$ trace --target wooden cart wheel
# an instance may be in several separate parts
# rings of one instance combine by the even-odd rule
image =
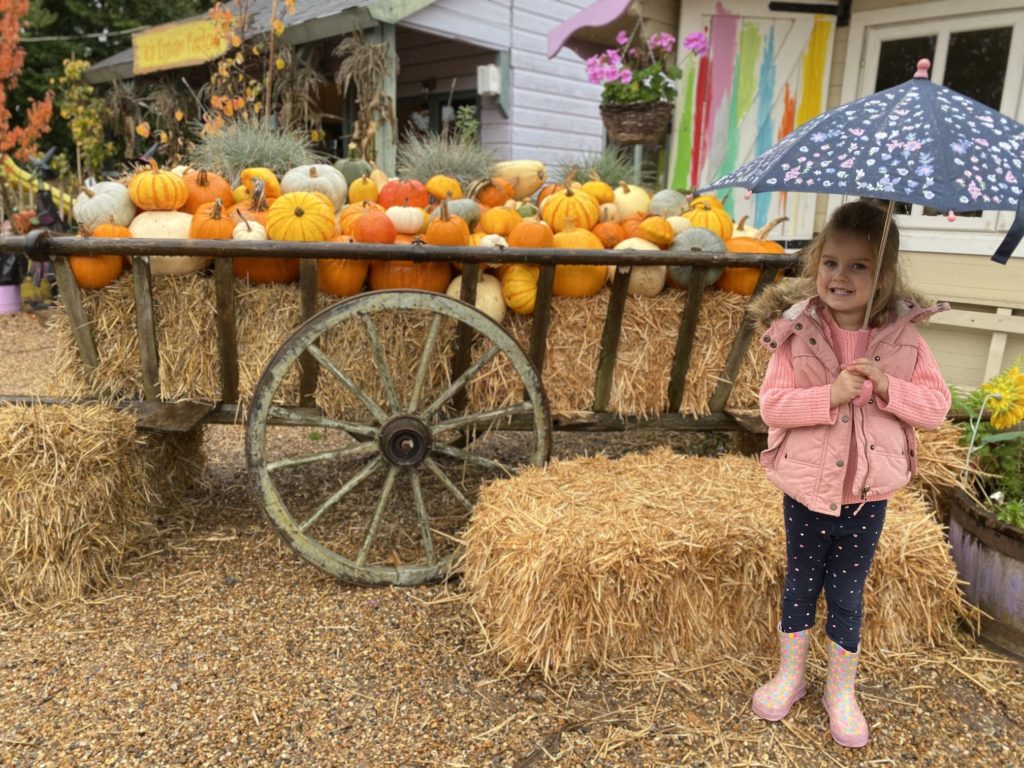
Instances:
[[[346,581],[369,585],[413,585],[445,578],[457,546],[458,529],[445,530],[437,521],[465,523],[482,482],[513,474],[515,464],[544,465],[550,454],[551,421],[546,399],[537,371],[514,339],[499,325],[477,309],[448,296],[418,291],[388,291],[362,294],[336,304],[307,320],[283,343],[264,370],[253,395],[246,436],[249,471],[265,511],[280,535],[302,558]],[[294,379],[305,354],[319,362],[318,404],[326,383],[359,405],[361,417],[351,418],[287,410],[275,403],[283,382]],[[515,404],[480,411],[466,405],[466,394],[491,361],[503,355],[515,373]],[[420,349],[410,350],[416,362],[397,371],[379,332],[383,322],[395,320],[393,312],[411,317],[428,329]],[[445,348],[438,338],[461,322],[476,332],[473,361],[461,375],[434,382]],[[360,327],[371,352],[376,385],[368,386],[326,349],[329,341]],[[275,455],[275,424],[291,424],[315,431],[318,450],[291,448]],[[513,419],[528,422],[516,448],[518,461],[511,461],[491,430]],[[299,485],[312,472],[319,472],[330,491],[287,493],[282,489]],[[290,486],[281,476],[290,473],[293,481]]]

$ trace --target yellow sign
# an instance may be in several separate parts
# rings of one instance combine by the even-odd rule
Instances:
[[[137,75],[200,64],[217,58],[227,50],[227,41],[218,34],[212,19],[194,19],[150,28],[132,35],[133,57],[133,74]]]

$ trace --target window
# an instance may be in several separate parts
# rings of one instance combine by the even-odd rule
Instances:
[[[963,3],[944,0],[855,15],[851,27],[842,99],[843,103],[896,85],[912,77],[919,59],[928,58],[932,63],[930,78],[1018,120],[1024,119],[1024,12],[1018,3],[996,0],[985,5],[996,9],[986,12],[964,10]],[[946,212],[920,206],[897,204],[900,225],[907,237],[932,250],[990,253],[1013,219],[1013,211],[965,212],[949,223]]]

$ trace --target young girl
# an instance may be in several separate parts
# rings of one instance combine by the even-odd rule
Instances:
[[[914,428],[937,428],[945,418],[952,399],[938,366],[914,324],[949,306],[923,307],[904,284],[898,267],[899,233],[894,223],[890,225],[870,319],[870,338],[865,355],[855,356],[856,341],[865,316],[885,221],[885,212],[867,202],[852,202],[839,207],[810,247],[802,277],[772,287],[752,305],[752,316],[770,325],[761,340],[773,353],[760,392],[760,411],[769,429],[768,449],[760,457],[770,479],[783,491],[783,510],[787,544],[787,569],[779,630],[782,663],[774,678],[754,692],[753,711],[762,718],[779,721],[805,693],[805,662],[819,594],[824,586],[828,608],[825,629],[829,642],[828,672],[823,698],[834,740],[845,747],[862,747],[868,742],[868,727],[855,698],[854,683],[859,651],[863,588],[884,522],[887,499],[908,481],[916,468]],[[874,392],[862,407],[853,403],[868,380]]]

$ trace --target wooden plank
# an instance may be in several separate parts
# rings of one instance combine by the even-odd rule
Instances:
[[[736,422],[748,432],[757,433],[768,433],[768,428],[761,417],[759,409],[738,409],[726,408],[724,412],[736,420]]]
[[[531,328],[529,356],[542,380],[542,374],[546,350],[547,335],[550,321],[550,314],[555,266],[550,264],[540,266],[537,289],[537,293]]]
[[[713,412],[719,412],[725,408],[754,333],[754,326],[748,317],[744,316],[729,352],[719,381],[709,402],[709,409]],[[761,273],[752,296],[751,301],[759,296],[767,286],[773,282],[777,269],[764,269]]]
[[[669,413],[677,413],[680,407],[684,391],[686,378],[693,349],[698,318],[705,288],[704,280],[707,267],[693,267],[691,274],[686,299],[680,322],[668,389]]]
[[[305,322],[316,313],[317,281],[317,261],[312,259],[300,259],[300,286],[301,320]],[[300,392],[299,405],[305,407],[310,407],[314,405],[316,388],[319,372],[319,364],[310,354],[303,352],[299,359],[300,375]]]
[[[985,331],[996,333],[1007,333],[1024,335],[1024,316],[1013,316],[1011,308],[1001,307],[996,309],[996,313],[978,312],[966,310],[953,309],[933,315],[929,320],[929,324],[941,326],[953,326],[958,328]]]
[[[60,293],[70,320],[72,331],[85,368],[90,377],[98,366],[98,355],[90,324],[85,312],[81,291],[70,268],[68,257],[55,255],[52,259]]]
[[[182,433],[189,432],[203,420],[216,406],[212,403],[206,403],[184,400],[185,401],[161,402],[150,401],[133,404],[133,409],[136,414],[136,429],[161,433]]]
[[[992,334],[985,368],[984,378],[987,380],[1001,372],[1002,368],[1002,361],[1005,353],[1008,336],[1005,332],[996,332]],[[1010,309],[1006,308],[999,308],[996,315],[1005,316],[1010,316],[1012,313]],[[1023,322],[1024,318],[1020,318]]]
[[[133,256],[133,276],[136,322],[141,362],[143,390],[143,395],[146,400],[160,400],[159,365],[159,354],[156,333],[156,322],[152,297],[152,281],[149,256]]]
[[[221,373],[221,401],[226,402],[237,402],[239,377],[234,286],[235,282],[231,257],[222,257],[215,260],[216,319],[218,330],[218,344]]]
[[[613,283],[601,339],[599,358],[595,382],[593,411],[598,412],[604,411],[608,405],[622,327],[622,319],[624,312],[630,275],[629,269],[619,266],[616,271]]]
[[[456,340],[452,354],[451,371],[452,380],[457,379],[471,365],[471,353],[475,334],[472,328],[464,323],[460,322],[457,329]],[[464,263],[463,267],[460,294],[460,299],[471,306],[475,306],[480,268],[479,264]],[[452,401],[457,411],[463,412],[468,404],[468,385],[456,393]]]

